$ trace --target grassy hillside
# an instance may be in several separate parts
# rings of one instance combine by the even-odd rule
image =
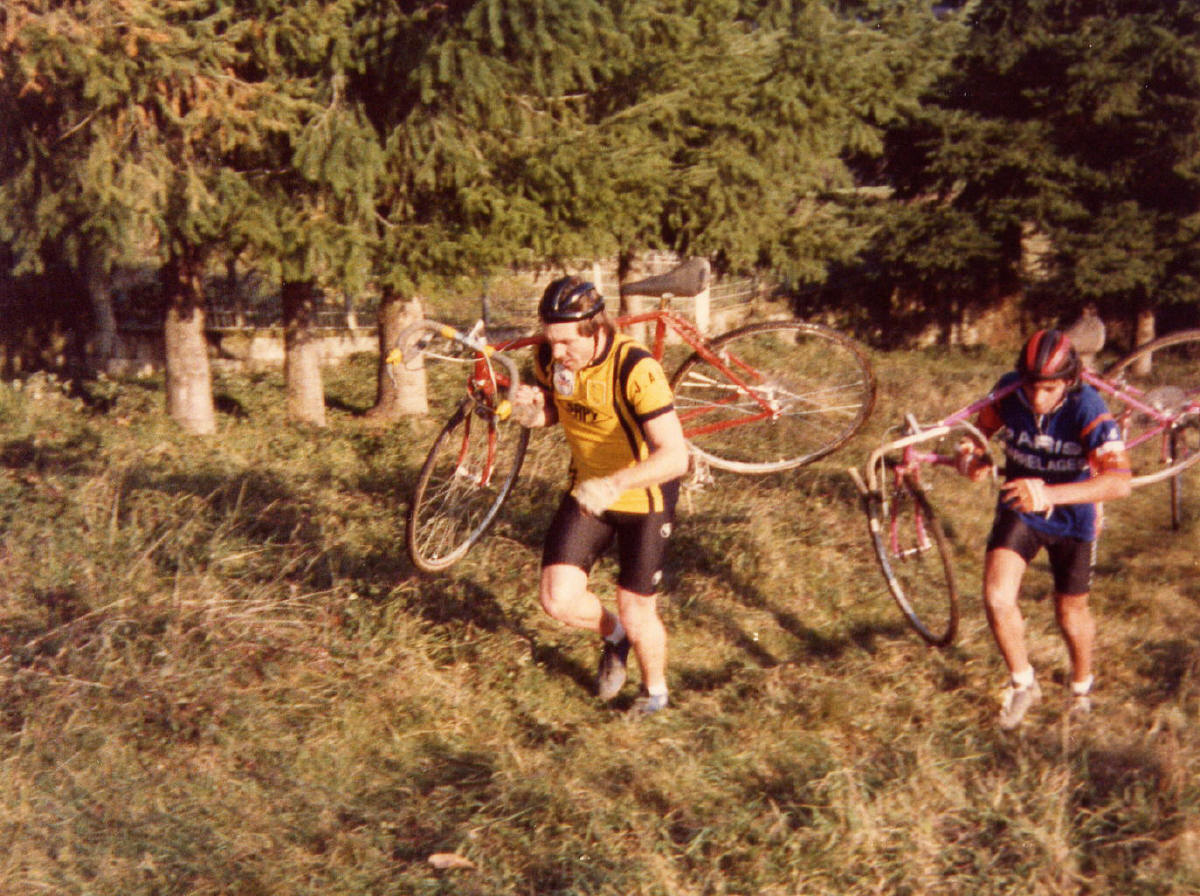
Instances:
[[[934,417],[986,389],[1008,357],[936,353],[878,356],[881,396],[870,430],[823,464],[761,480],[720,474],[714,487],[686,494],[662,608],[671,636],[672,709],[646,720],[626,715],[635,688],[612,709],[589,697],[597,644],[542,617],[534,596],[541,536],[564,465],[554,435],[538,435],[526,475],[493,535],[447,576],[417,576],[403,553],[405,498],[437,420],[374,428],[360,416],[373,397],[370,358],[329,374],[330,427],[320,432],[286,425],[278,374],[220,378],[220,437],[187,439],[162,418],[159,383],[100,383],[86,405],[45,381],[0,387],[0,843],[0,893],[7,894],[730,894],[1197,894],[1200,885],[1200,474],[1191,474],[1185,528],[1170,531],[1163,486],[1111,505],[1095,583],[1100,642],[1096,711],[1085,721],[1066,718],[1065,653],[1056,634],[1044,563],[1030,573],[1023,605],[1047,696],[1016,734],[994,726],[1004,674],[978,607],[979,551],[963,558],[964,626],[953,649],[928,650],[907,629],[882,589],[851,482],[844,473],[907,408]],[[966,483],[938,497],[965,532],[986,528],[990,494]],[[441,870],[427,860],[435,853],[456,853],[473,867]]]

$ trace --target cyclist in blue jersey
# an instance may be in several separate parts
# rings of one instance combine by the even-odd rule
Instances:
[[[1015,370],[1001,377],[994,392],[1019,381],[1019,387],[981,409],[975,425],[988,437],[999,434],[1005,453],[1004,479],[987,545],[983,585],[984,603],[991,630],[1011,678],[1004,692],[999,721],[1001,729],[1014,729],[1042,694],[1026,648],[1024,621],[1018,606],[1020,586],[1029,562],[1045,547],[1054,579],[1056,618],[1068,650],[1074,710],[1089,710],[1095,625],[1088,603],[1100,518],[1099,503],[1128,495],[1130,488],[1130,465],[1118,426],[1097,390],[1079,381],[1080,361],[1068,338],[1056,329],[1035,332],[1022,347]],[[959,454],[959,471],[979,479],[987,472],[978,447],[964,441]]]

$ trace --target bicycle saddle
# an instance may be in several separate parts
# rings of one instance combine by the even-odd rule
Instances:
[[[694,296],[703,291],[708,284],[710,268],[708,261],[703,258],[695,257],[686,260],[674,268],[662,274],[624,284],[620,288],[620,295],[638,295],[660,297],[667,295],[686,297]]]

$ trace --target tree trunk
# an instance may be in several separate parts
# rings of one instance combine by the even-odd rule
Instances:
[[[93,314],[94,328],[90,366],[94,374],[106,374],[118,372],[117,358],[122,354],[119,334],[108,279],[97,270],[89,267],[87,278],[87,288]]]
[[[320,365],[320,341],[314,329],[317,298],[312,283],[308,281],[290,281],[283,284],[281,292],[285,346],[285,360],[284,367],[288,418],[295,421],[323,427],[326,423],[324,396]]]
[[[1137,315],[1134,341],[1134,348],[1153,340],[1156,335],[1156,322],[1154,310],[1140,310]],[[1133,372],[1135,376],[1144,377],[1150,375],[1152,368],[1152,353],[1148,353],[1135,363]]]
[[[230,258],[226,262],[225,290],[224,305],[228,308],[232,308],[234,312],[234,325],[240,329],[246,326],[245,310],[241,291],[238,286],[237,262],[235,258]]]
[[[630,280],[636,256],[632,251],[620,250],[617,255],[616,275],[617,281],[617,289],[616,314],[621,315],[627,315],[633,313],[632,306],[628,296],[621,294],[620,287]],[[610,314],[612,313],[613,303],[609,302]]]
[[[387,293],[379,305],[377,328],[380,348],[376,404],[368,412],[369,417],[383,421],[395,420],[404,415],[422,415],[428,413],[426,374],[423,363],[412,367],[402,364],[389,365],[386,360],[390,351],[395,347],[399,333],[407,326],[423,318],[423,309],[419,299],[407,300],[397,294]]]
[[[166,372],[166,399],[168,415],[187,432],[195,434],[212,434],[215,430],[215,416],[208,350],[205,335],[205,312],[198,284],[199,263],[196,258],[175,256],[168,261],[162,272],[163,291],[166,302],[164,329]]]

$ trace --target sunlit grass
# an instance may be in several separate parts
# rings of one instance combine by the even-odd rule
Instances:
[[[1086,723],[1066,719],[1065,655],[1055,629],[1045,566],[1032,570],[1023,604],[1046,697],[1015,735],[993,725],[1003,673],[978,603],[979,556],[962,558],[963,622],[958,643],[943,652],[926,648],[905,626],[877,574],[854,490],[846,473],[909,407],[928,419],[978,396],[1011,359],[983,353],[876,356],[881,397],[868,431],[839,453],[802,470],[754,479],[726,474],[682,502],[662,606],[671,637],[672,709],[649,720],[626,717],[639,674],[613,708],[589,696],[597,645],[548,621],[535,604],[540,543],[566,463],[557,436],[539,433],[517,490],[492,535],[445,576],[417,576],[403,552],[404,501],[438,420],[413,420],[382,428],[362,417],[372,398],[373,368],[362,359],[329,374],[330,426],[322,431],[287,425],[279,375],[221,376],[219,436],[187,439],[163,419],[157,387],[121,381],[102,413],[50,388],[40,398],[0,385],[0,759],[0,893],[241,894],[1010,894],[1115,893],[1192,894],[1200,890],[1200,487],[1192,474],[1182,529],[1171,531],[1164,485],[1109,505],[1094,586],[1100,636],[1097,709]],[[990,496],[983,486],[939,501],[966,526],[986,526]],[[474,867],[439,871],[427,859],[455,852]],[[595,581],[610,594],[613,565],[603,561]]]

